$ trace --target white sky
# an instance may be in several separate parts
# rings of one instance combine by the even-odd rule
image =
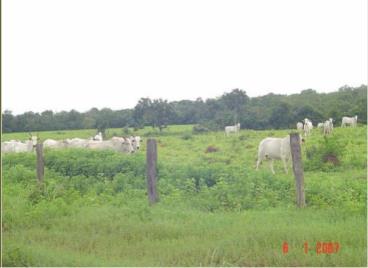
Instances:
[[[47,109],[55,111],[75,109],[82,112],[94,107],[100,108],[107,107],[114,109],[133,108],[141,97],[160,98],[175,100],[216,97],[235,88],[244,89],[250,97],[271,93],[290,94],[309,88],[322,92],[334,91],[345,84],[356,86],[367,83],[367,0],[313,0],[301,1],[291,0],[215,1],[187,0],[183,1],[105,0],[2,0],[2,110],[9,109],[18,114],[27,111],[40,112]]]

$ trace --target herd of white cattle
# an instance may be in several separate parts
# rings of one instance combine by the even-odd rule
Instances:
[[[77,138],[61,140],[46,139],[43,143],[44,148],[56,149],[67,148],[77,148],[98,149],[103,150],[108,149],[124,153],[135,153],[140,147],[141,137],[137,136],[123,137],[113,137],[109,140],[104,140],[100,131],[96,136],[86,139]],[[290,137],[288,134],[285,138],[279,138],[267,137],[260,142],[258,149],[258,157],[256,165],[257,171],[263,160],[269,160],[272,173],[275,174],[273,166],[273,160],[281,160],[283,163],[285,172],[288,173],[288,163],[291,158]],[[3,142],[1,144],[1,150],[3,153],[12,152],[32,152],[38,141],[38,137],[30,135],[29,139],[25,142],[14,140]],[[313,128],[312,122],[307,117],[302,122],[298,122],[296,125],[297,130],[306,137],[310,135]],[[321,129],[324,135],[332,134],[333,129],[333,119],[330,118],[324,122],[318,123],[317,127]],[[343,117],[341,127],[349,125],[353,127],[357,127],[357,116],[352,117]],[[228,136],[232,133],[239,133],[240,129],[240,123],[235,124],[237,125],[225,127],[225,135]],[[300,135],[300,143],[304,142]]]
[[[288,165],[291,158],[290,135],[285,136],[287,137],[281,138],[266,138],[261,141],[258,148],[258,157],[256,167],[257,171],[259,169],[259,165],[261,164],[263,160],[269,160],[271,172],[275,174],[273,166],[273,160],[282,160],[284,168],[286,175],[288,172]],[[303,122],[298,122],[296,125],[297,130],[302,134],[304,131],[304,136],[309,136],[313,128],[312,122],[308,118],[304,118]],[[333,120],[334,119],[330,118],[324,122],[318,123],[317,127],[321,129],[324,135],[332,134],[333,128]],[[349,125],[356,128],[357,122],[357,116],[353,117],[343,117],[341,127]],[[300,136],[300,140],[301,144],[305,141]]]
[[[284,168],[286,175],[288,172],[288,165],[291,158],[290,135],[285,136],[287,137],[282,138],[278,138],[268,137],[262,140],[259,145],[258,150],[258,157],[256,165],[256,170],[258,170],[261,163],[265,160],[269,160],[270,168],[273,174],[275,173],[273,166],[273,160],[282,160]],[[313,128],[313,122],[306,117],[303,121],[296,124],[296,128],[299,133],[304,133],[305,137],[310,135]],[[317,126],[322,131],[324,135],[328,135],[332,133],[333,129],[333,120],[334,119],[330,118],[324,122],[318,123]],[[353,117],[343,117],[341,127],[345,127],[349,125],[356,128],[357,122],[357,116]],[[240,124],[239,123],[233,126],[225,126],[225,133],[227,137],[231,132],[235,133],[239,132],[240,128]],[[300,143],[302,144],[304,141],[300,134]]]
[[[141,136],[119,137],[113,137],[109,140],[103,140],[101,132],[95,136],[88,139],[74,138],[70,139],[60,140],[46,139],[43,143],[43,147],[52,149],[73,148],[77,148],[98,149],[103,150],[108,149],[116,151],[123,153],[133,153],[140,149]],[[14,152],[16,153],[21,152],[32,152],[38,141],[38,137],[30,135],[28,141],[22,142],[17,140],[13,140],[7,141],[1,143],[1,150],[3,153]]]
[[[304,118],[303,123],[299,121],[296,125],[298,131],[304,132],[304,136],[306,136],[310,135],[312,128],[313,130],[313,125],[311,121],[307,118]],[[321,122],[317,124],[317,128],[321,129],[324,135],[327,135],[332,133],[333,129],[333,123],[334,119],[330,118],[324,122]],[[353,126],[351,127],[356,127],[357,123],[358,116],[357,115],[353,117],[342,117],[342,122],[341,127],[345,127],[348,125]]]

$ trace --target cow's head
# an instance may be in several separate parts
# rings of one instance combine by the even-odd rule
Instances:
[[[132,144],[132,140],[129,138],[127,138],[123,137],[122,145],[124,146],[125,150],[131,153],[134,153],[135,151],[135,149]]]
[[[31,131],[30,133],[29,131],[29,141],[31,141],[34,148],[36,146],[39,139],[38,133],[37,136],[32,135]]]
[[[134,137],[136,144],[136,148],[138,151],[140,147],[141,137],[140,136],[136,136]]]

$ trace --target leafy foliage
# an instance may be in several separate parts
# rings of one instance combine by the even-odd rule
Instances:
[[[244,90],[236,89],[217,98],[203,100],[199,98],[194,101],[186,100],[170,102],[160,99],[141,98],[133,109],[118,110],[114,111],[108,108],[100,109],[94,108],[84,113],[80,113],[74,110],[55,113],[48,111],[40,113],[27,112],[23,114],[14,116],[9,110],[3,112],[3,132],[58,130],[67,129],[97,129],[102,132],[108,128],[120,128],[128,126],[138,128],[149,126],[162,130],[169,124],[200,124],[212,130],[222,129],[225,125],[233,125],[240,121],[242,128],[250,129],[265,129],[269,128],[282,129],[294,127],[296,122],[308,117],[314,123],[321,122],[331,117],[338,123],[343,116],[358,115],[358,122],[367,123],[367,86],[363,85],[355,88],[343,85],[337,92],[327,93],[318,93],[311,89],[303,90],[300,94],[286,95],[280,95],[270,94],[259,97],[249,98]]]

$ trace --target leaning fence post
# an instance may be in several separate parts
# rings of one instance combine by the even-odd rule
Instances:
[[[36,145],[37,163],[37,176],[38,182],[42,183],[44,178],[44,165],[43,148],[43,144],[42,142],[38,142]]]
[[[155,139],[148,139],[147,142],[146,158],[147,172],[147,188],[149,203],[152,204],[156,203],[158,201],[158,197],[156,185],[157,179],[157,170],[156,166],[157,162],[157,144]]]
[[[296,184],[296,200],[298,207],[305,207],[305,203],[304,182],[304,175],[301,157],[300,135],[297,133],[291,133],[290,136],[290,143],[292,159],[292,163]]]

